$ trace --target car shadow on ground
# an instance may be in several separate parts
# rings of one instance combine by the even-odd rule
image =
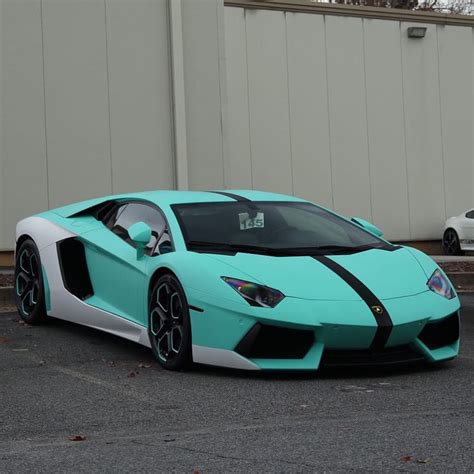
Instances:
[[[407,364],[379,366],[355,367],[340,367],[322,368],[316,371],[248,371],[195,364],[190,370],[191,373],[220,378],[249,379],[274,381],[297,380],[309,380],[320,379],[324,380],[339,379],[366,379],[394,377],[411,374],[424,373],[430,373],[447,370],[453,367],[453,360],[443,363],[433,364],[422,362]],[[106,347],[116,354],[119,350],[122,359],[138,360],[151,364],[157,370],[164,370],[154,358],[150,349],[126,339],[91,328],[55,318],[48,318],[47,323],[41,327],[48,331],[53,331],[58,337],[62,333],[69,338],[73,337],[92,345]],[[13,320],[19,320],[18,315],[14,315]],[[108,356],[104,352],[104,357]]]

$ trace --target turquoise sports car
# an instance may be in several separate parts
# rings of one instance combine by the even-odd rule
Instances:
[[[162,191],[117,195],[76,203],[33,216],[18,222],[16,238],[16,298],[19,313],[26,323],[36,324],[52,316],[108,332],[150,347],[159,363],[167,369],[181,370],[193,362],[249,370],[315,370],[323,366],[407,363],[421,360],[437,362],[455,358],[459,349],[459,300],[449,280],[433,260],[418,250],[389,243],[377,227],[360,218],[348,219],[320,206],[291,196],[254,191]]]

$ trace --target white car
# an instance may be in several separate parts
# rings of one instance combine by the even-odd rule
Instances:
[[[445,224],[442,243],[444,253],[447,255],[461,255],[466,251],[474,251],[474,208],[463,213],[458,216],[449,218]]]

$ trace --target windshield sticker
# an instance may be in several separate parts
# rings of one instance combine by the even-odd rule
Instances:
[[[248,213],[239,213],[240,230],[246,230],[254,228],[264,228],[264,212],[257,212],[256,216],[251,218]]]

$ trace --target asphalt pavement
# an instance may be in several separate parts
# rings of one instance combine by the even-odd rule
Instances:
[[[314,374],[250,373],[202,367],[188,372],[174,373],[161,369],[147,349],[112,336],[58,320],[41,327],[22,325],[15,313],[0,313],[0,472],[189,472],[391,472],[395,471],[432,472],[474,472],[474,295],[462,295],[462,354],[455,361],[435,366],[426,364],[386,369],[330,370]]]

